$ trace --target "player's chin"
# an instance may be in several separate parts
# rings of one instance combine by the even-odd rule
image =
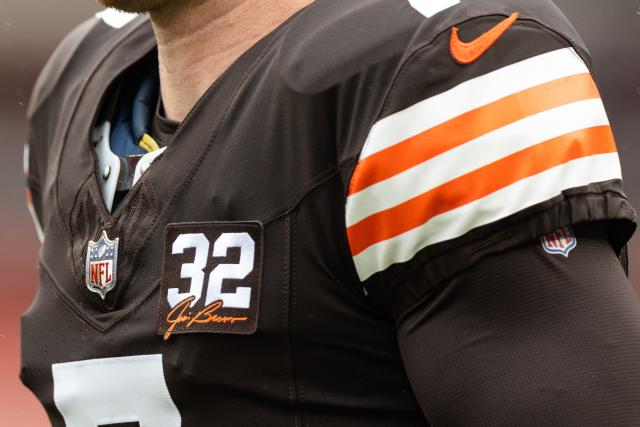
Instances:
[[[98,0],[98,2],[106,7],[118,9],[127,12],[142,13],[151,11],[157,8],[162,6],[172,0]]]

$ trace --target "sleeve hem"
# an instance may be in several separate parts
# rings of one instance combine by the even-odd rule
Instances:
[[[395,294],[391,296],[393,316],[399,322],[410,313],[413,308],[441,286],[488,256],[505,251],[565,226],[591,222],[607,222],[610,242],[618,254],[636,230],[635,212],[624,194],[613,187],[621,187],[621,181],[617,180],[566,191],[561,195],[549,201],[526,210],[513,216],[473,231],[456,240],[426,248],[401,270],[394,265],[374,279],[381,282]],[[390,287],[388,282],[395,277]]]

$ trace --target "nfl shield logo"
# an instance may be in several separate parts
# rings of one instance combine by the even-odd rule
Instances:
[[[88,289],[92,292],[99,294],[104,301],[106,294],[116,286],[117,262],[118,245],[119,239],[110,240],[107,235],[106,231],[103,231],[100,239],[96,242],[90,241],[87,248],[86,269],[86,284]]]
[[[543,248],[547,253],[561,255],[568,257],[571,251],[577,247],[577,240],[571,228],[569,227],[564,227],[541,238]]]

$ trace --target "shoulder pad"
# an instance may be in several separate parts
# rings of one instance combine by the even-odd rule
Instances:
[[[404,58],[420,48],[433,42],[440,35],[455,26],[480,17],[501,15],[508,16],[518,11],[522,20],[534,21],[566,39],[588,63],[588,54],[582,40],[566,18],[551,0],[353,0],[347,3],[323,0],[317,0],[291,26],[282,45],[280,64],[283,79],[294,90],[304,93],[314,93],[324,90],[392,57]]]

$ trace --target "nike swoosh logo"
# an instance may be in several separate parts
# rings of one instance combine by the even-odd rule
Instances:
[[[459,39],[459,29],[453,26],[451,35],[450,48],[451,55],[459,64],[466,65],[473,63],[478,59],[492,47],[516,21],[519,18],[520,14],[516,12],[471,42],[464,42]]]

